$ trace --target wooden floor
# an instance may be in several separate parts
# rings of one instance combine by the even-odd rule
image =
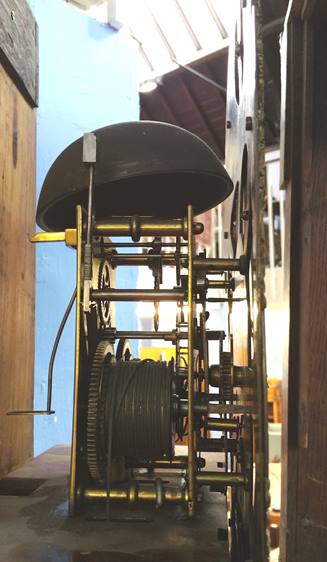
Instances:
[[[0,562],[131,562],[135,561],[152,562],[228,562],[228,544],[217,540],[217,527],[222,527],[226,525],[225,503],[224,496],[215,493],[209,494],[199,509],[199,513],[194,520],[188,520],[182,507],[167,506],[158,510],[151,508],[141,522],[113,522],[89,520],[84,517],[67,518],[67,487],[69,467],[69,449],[65,446],[56,446],[8,476],[15,479],[15,493],[20,494],[35,485],[39,487],[29,495],[0,495]],[[0,485],[0,494],[6,493],[6,479]],[[10,493],[14,489],[12,480],[7,482]]]

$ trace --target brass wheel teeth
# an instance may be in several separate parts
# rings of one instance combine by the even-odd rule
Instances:
[[[105,260],[101,260],[98,273],[98,289],[103,289],[110,288],[110,266],[108,261],[104,259]],[[111,323],[110,314],[110,301],[103,301],[98,304],[98,312],[100,320],[101,326],[105,328],[109,327]],[[103,275],[105,268],[108,268],[108,282],[105,282]],[[108,311],[106,314],[105,308],[108,304]]]
[[[222,383],[221,387],[222,397],[223,401],[231,401],[233,397],[232,373],[232,357],[230,352],[222,352],[220,359],[220,368],[222,376]]]
[[[89,471],[92,478],[96,481],[101,482],[102,480],[101,459],[99,454],[98,439],[98,432],[101,421],[102,409],[99,404],[101,400],[100,393],[103,371],[103,365],[108,349],[108,341],[100,341],[97,347],[92,364],[92,367],[89,382],[87,417],[87,434],[86,438],[87,450],[87,462]]]

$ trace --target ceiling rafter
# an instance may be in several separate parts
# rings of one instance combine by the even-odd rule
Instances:
[[[160,85],[158,85],[158,87],[156,91],[158,94],[160,101],[166,112],[169,116],[169,120],[174,124],[178,125],[181,123],[180,122],[175,112],[167,98],[167,97],[164,92],[164,88]]]
[[[131,37],[137,42],[139,49],[140,52],[142,56],[150,71],[150,72],[154,72],[155,69],[147,53],[144,48],[143,44],[137,36],[136,36],[131,27],[129,27],[129,32]]]
[[[202,69],[206,71],[206,74],[210,79],[215,80],[215,79],[207,62],[205,61],[204,60],[202,67],[204,68]],[[220,100],[224,105],[226,102],[226,95],[221,91],[223,90],[215,89]]]
[[[171,45],[162,28],[159,22],[151,8],[148,1],[146,1],[146,5],[149,12],[157,30],[159,35],[167,50],[171,59],[176,59],[176,55]]]
[[[147,103],[143,96],[141,106],[142,118],[145,120],[153,120],[152,117],[151,112],[149,111]]]
[[[216,149],[220,158],[222,158],[224,154],[224,149],[210,121],[202,110],[189,84],[185,80],[184,76],[182,74],[179,78],[179,80],[182,85],[185,95],[189,100],[192,106],[195,110],[203,126],[211,140],[211,142]]]
[[[174,0],[174,2],[185,27],[196,49],[197,50],[201,50],[202,47],[199,40],[184,11],[181,5],[180,4],[179,0]]]
[[[226,39],[228,36],[227,32],[213,5],[211,1],[212,0],[205,0],[205,2],[212,18],[216,25],[223,39]]]

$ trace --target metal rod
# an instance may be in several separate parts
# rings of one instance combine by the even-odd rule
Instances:
[[[91,244],[92,238],[92,234],[93,212],[93,188],[94,168],[94,164],[89,164],[89,178],[88,199],[87,222],[86,240],[86,244]]]
[[[243,275],[247,273],[248,267],[248,260],[246,256],[242,256],[238,259],[232,259],[210,258],[200,259],[202,258],[194,258],[194,269],[197,270],[211,272],[238,271]]]
[[[248,367],[234,366],[234,372],[233,387],[251,387],[255,385],[255,377],[253,371]],[[209,367],[209,382],[212,387],[217,387],[221,386],[222,376],[219,364],[214,364]]]
[[[228,413],[233,414],[253,414],[256,412],[256,408],[254,406],[227,404],[211,404],[211,402],[208,406],[208,410],[209,414],[213,413],[222,414]]]
[[[191,518],[194,514],[195,503],[195,458],[194,435],[194,414],[193,410],[194,392],[194,360],[193,356],[194,338],[194,316],[193,293],[193,262],[194,252],[193,221],[193,210],[192,205],[189,205],[187,210],[188,242],[188,375],[187,379],[188,383],[188,468],[187,472],[188,490],[188,513]]]
[[[84,250],[84,277],[83,300],[83,308],[84,312],[90,312],[90,294],[92,275],[92,255],[93,251],[92,244],[94,214],[93,203],[94,181],[94,170],[96,159],[96,135],[93,133],[85,133],[83,137],[83,161],[88,168],[89,172],[88,201],[87,211],[86,240]]]
[[[94,168],[94,164],[89,164],[89,182],[88,199],[87,222],[86,241],[84,249],[84,276],[83,299],[83,308],[84,312],[90,312],[90,295],[92,275],[92,256],[93,252],[92,243],[93,219],[93,186]]]
[[[122,254],[115,253],[111,253],[106,257],[111,261],[120,263],[119,262],[120,259],[123,262],[130,259],[138,259],[144,262],[149,260],[156,259],[160,258],[170,260],[175,260],[175,254],[166,252],[153,254],[154,253],[139,253],[133,252],[135,253],[120,253]],[[188,256],[184,255],[185,259]]]
[[[206,284],[208,289],[223,289],[235,291],[235,281],[234,279],[226,280],[215,280],[207,279]]]
[[[155,460],[151,461],[141,460],[134,461],[127,465],[128,467],[139,468],[164,469],[183,469],[187,468],[188,456],[178,456],[171,460],[163,459]],[[201,457],[196,459],[198,468],[204,468],[205,464],[205,459]]]
[[[184,291],[180,289],[164,290],[156,290],[148,289],[144,290],[134,289],[107,289],[103,290],[91,290],[91,299],[94,301],[108,300],[113,301],[174,301],[186,300],[186,296]]]
[[[281,189],[279,191],[280,217],[280,234],[281,256],[281,265],[282,269],[284,267],[285,259],[285,191]]]
[[[193,264],[195,270],[200,271],[205,271],[209,274],[222,273],[226,271],[238,271],[243,275],[247,272],[248,266],[248,260],[244,255],[239,259],[200,258],[195,258]],[[175,253],[162,252],[164,253],[154,255],[148,254],[139,254],[135,253],[127,254],[120,254],[116,253],[109,256],[108,257],[113,265],[136,265],[140,266],[145,265],[150,265],[155,258],[161,259],[162,265],[168,265],[173,266],[176,262],[176,258]],[[218,281],[210,280],[210,287],[219,288],[232,288],[233,285],[225,287],[226,281]],[[188,268],[188,257],[182,254],[180,257],[181,267]],[[215,283],[219,284],[215,287]]]
[[[224,340],[226,337],[226,333],[222,330],[210,330],[210,329],[206,331],[208,341],[209,340]]]
[[[125,218],[112,218],[106,222],[97,222],[95,225],[95,234],[110,236],[131,236],[135,242],[139,241],[141,236],[181,236],[187,241],[187,219],[158,219],[134,216]],[[194,234],[201,234],[204,229],[204,224],[197,222],[193,224]]]
[[[172,331],[173,332],[168,332],[160,331],[156,332],[152,331],[120,331],[113,334],[116,339],[122,338],[120,339],[155,339],[169,341],[176,341],[176,332]],[[187,338],[187,333],[185,333],[185,338]]]
[[[220,452],[231,451],[235,453],[238,441],[235,439],[224,439],[226,438],[218,439],[214,438],[206,439],[201,438],[198,440],[197,449],[198,451],[207,452]]]
[[[205,328],[206,316],[205,310],[203,310],[200,315],[200,326],[202,342],[203,354],[203,363],[205,382],[205,393],[209,393],[209,367],[208,348],[207,333]]]
[[[210,303],[229,303],[246,301],[247,300],[245,296],[244,298],[207,298],[207,302]]]
[[[149,254],[140,254],[132,253],[130,254],[113,254],[107,257],[110,261],[113,266],[128,266],[132,265],[139,266],[151,266],[154,259],[160,259],[163,265],[170,265],[174,266],[176,262],[175,254],[171,253],[165,253],[153,255]]]
[[[282,32],[284,28],[285,19],[286,18],[282,17],[281,18],[277,18],[267,23],[262,26],[262,34],[263,38],[266,38],[274,34],[276,35],[276,36]]]
[[[93,246],[95,247],[116,248],[120,247],[129,248],[153,248],[153,242],[111,242],[104,241],[100,242],[93,242]],[[161,247],[176,247],[176,242],[160,242]],[[64,241],[65,233],[39,233],[42,234],[55,234],[63,235],[63,238],[59,238]],[[187,247],[187,242],[183,242],[179,244],[182,247]],[[33,238],[36,236],[35,234]],[[59,240],[54,240],[57,241]]]
[[[61,337],[68,318],[72,308],[74,302],[76,298],[76,288],[75,288],[60,324],[55,340],[50,358],[48,369],[47,399],[47,410],[31,410],[11,411],[6,414],[9,415],[51,415],[55,413],[55,411],[51,409],[52,403],[53,370],[56,354]]]
[[[135,480],[127,483],[126,484],[114,485],[110,488],[110,500],[117,501],[127,501],[134,503],[139,501],[146,502],[158,502],[158,491],[156,488],[155,481],[150,485]],[[162,485],[162,498],[164,502],[179,504],[182,504],[187,501],[188,497],[187,488],[183,489],[179,487],[170,487]],[[107,500],[107,493],[106,489],[88,488],[84,490],[84,500]]]
[[[245,475],[241,473],[233,473],[204,471],[196,473],[196,482],[200,485],[209,485],[220,484],[224,486],[246,486],[247,482]]]
[[[191,74],[197,77],[218,89],[226,94],[226,87],[223,86],[217,82],[208,77],[191,67],[191,66],[180,63],[176,58],[177,57],[171,57],[171,59],[175,64],[181,68],[182,68]]]
[[[207,415],[208,413],[208,404],[204,402],[194,402],[193,405],[193,414]],[[179,402],[179,411],[180,415],[185,416],[189,415],[188,414],[189,402],[185,399],[180,399]]]
[[[208,417],[205,422],[205,426],[208,430],[213,431],[226,431],[235,432],[239,429],[239,424],[237,420],[227,419],[214,418]]]
[[[273,202],[273,189],[269,181],[267,183],[267,198],[268,206],[267,204],[268,210],[268,230],[269,252],[269,266],[271,270],[275,267],[275,253],[274,230],[274,225]]]
[[[56,354],[61,337],[68,318],[71,311],[76,298],[76,293],[77,291],[75,287],[72,295],[65,312],[60,324],[55,340],[52,351],[49,363],[48,372],[48,378],[47,401],[47,408],[48,412],[51,412],[52,392],[53,370]]]
[[[29,415],[33,416],[38,415],[51,415],[55,413],[54,411],[42,410],[14,410],[13,411],[9,411],[6,415],[10,416]]]
[[[156,332],[152,331],[113,331],[109,330],[104,330],[100,333],[102,338],[117,339],[155,339],[175,342],[177,340],[186,340],[188,337],[188,332],[184,331],[178,332],[174,330],[172,331],[160,331]],[[207,340],[219,340],[225,338],[225,333],[222,331],[218,331],[206,330],[206,336]],[[220,367],[214,365],[213,367]]]

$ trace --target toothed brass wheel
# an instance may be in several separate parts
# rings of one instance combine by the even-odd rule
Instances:
[[[106,260],[101,260],[98,273],[98,289],[102,290],[110,288],[110,263]],[[102,300],[98,305],[98,310],[100,322],[100,326],[103,328],[108,328],[111,323],[111,315],[110,300]]]
[[[233,393],[232,370],[232,354],[229,352],[221,352],[220,357],[220,367],[221,379],[220,390],[223,403],[224,402],[231,402],[233,398]]]
[[[104,482],[105,466],[105,460],[102,455],[101,451],[103,451],[105,447],[98,446],[100,441],[104,441],[104,430],[103,423],[105,402],[107,383],[104,367],[108,362],[115,361],[114,353],[112,344],[107,341],[100,341],[95,352],[90,375],[88,391],[87,433],[87,461],[89,472],[93,480],[100,482]]]

